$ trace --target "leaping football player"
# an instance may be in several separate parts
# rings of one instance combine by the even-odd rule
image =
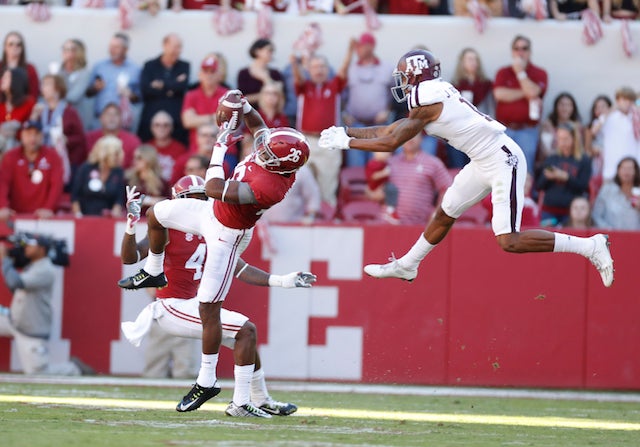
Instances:
[[[322,132],[319,145],[325,148],[342,149],[355,149],[378,152],[391,152],[422,131],[442,139],[468,156],[471,160],[456,176],[421,236],[408,252],[399,259],[391,258],[388,264],[373,264],[365,266],[364,271],[371,276],[379,278],[391,277],[411,281],[416,277],[420,263],[433,248],[443,240],[458,217],[491,192],[493,209],[492,227],[498,243],[503,250],[513,253],[542,252],[567,252],[579,254],[589,259],[599,272],[605,286],[610,287],[614,279],[613,261],[609,249],[608,235],[597,234],[588,238],[578,237],[539,229],[520,231],[521,217],[524,200],[524,188],[527,169],[525,157],[520,147],[505,134],[505,126],[479,111],[450,84],[441,78],[440,62],[430,51],[412,49],[401,57],[393,73],[394,85],[392,93],[397,102],[408,102],[409,115],[388,125],[360,128],[331,127]],[[517,73],[519,79],[527,76],[525,72]]]
[[[154,319],[165,333],[178,337],[202,339],[202,328],[196,295],[202,273],[203,264],[206,257],[206,245],[202,236],[170,229],[165,254],[164,268],[168,283],[167,287],[156,290],[156,300],[144,307],[134,322],[127,321],[121,323],[122,332],[133,345],[138,346],[149,331]],[[255,364],[250,382],[236,380],[233,400],[237,406],[249,402],[269,414],[284,416],[292,414],[297,410],[297,406],[291,403],[276,401],[269,395],[259,355],[256,348],[257,342],[256,326],[245,315],[221,308],[222,345],[233,350],[235,367],[242,370],[244,365]],[[121,246],[121,259],[124,264],[134,264],[147,257],[149,244],[147,238],[136,241],[136,225],[140,218],[141,197],[135,186],[127,187],[127,224]],[[235,274],[238,279],[253,285],[268,286],[270,282],[286,288],[301,287],[310,288],[317,277],[309,272],[293,272],[283,276],[270,278],[270,274],[239,259]],[[188,198],[208,200],[205,191],[205,180],[199,176],[189,175],[180,178],[172,188],[172,198],[177,199]],[[176,408],[178,412],[194,411],[215,394],[204,391],[198,399],[186,403],[180,402]]]
[[[147,211],[149,250],[144,268],[134,275],[118,282],[120,287],[131,289],[165,286],[167,282],[163,269],[165,246],[168,240],[168,229],[175,229],[183,232],[202,235],[205,239],[207,255],[197,296],[202,327],[202,361],[196,383],[181,401],[186,406],[204,393],[218,394],[216,370],[222,335],[220,315],[222,304],[228,292],[239,257],[250,241],[254,226],[264,210],[281,201],[294,182],[296,172],[309,159],[309,147],[305,137],[295,129],[289,128],[268,129],[260,115],[243,99],[243,116],[245,123],[254,136],[254,152],[237,165],[230,180],[224,179],[223,160],[228,146],[239,140],[232,133],[236,123],[225,123],[214,147],[206,177],[205,193],[215,201],[206,201],[194,199],[165,200],[156,204]],[[249,402],[243,404],[231,402],[225,412],[232,416],[251,415],[265,417],[270,415]],[[251,364],[237,369],[237,375],[249,382],[255,365]],[[241,93],[231,90],[225,96]]]

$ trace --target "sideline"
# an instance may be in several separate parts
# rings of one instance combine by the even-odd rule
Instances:
[[[327,408],[315,408],[301,407],[296,414],[289,417],[325,417],[349,419],[366,419],[442,423],[544,427],[601,430],[628,431],[640,431],[640,423],[632,423],[615,421],[571,418],[491,415],[449,414],[386,411],[379,411]],[[57,405],[83,406],[99,408],[117,408],[159,410],[173,410],[176,402],[141,400],[97,398],[9,395],[0,395],[0,402]],[[223,412],[228,404],[209,403],[198,410]]]
[[[439,387],[404,385],[384,385],[349,383],[326,383],[281,381],[267,380],[269,390],[275,391],[372,394],[423,396],[430,397],[475,397],[498,398],[519,398],[605,402],[640,403],[640,393],[629,392],[587,391],[535,389],[492,388],[466,387]],[[135,377],[100,376],[84,376],[78,377],[56,376],[27,376],[19,374],[0,374],[0,383],[57,384],[76,385],[111,386],[140,386],[178,388],[190,388],[194,380],[166,379],[151,379]],[[223,388],[231,389],[234,385],[233,380],[219,380]]]

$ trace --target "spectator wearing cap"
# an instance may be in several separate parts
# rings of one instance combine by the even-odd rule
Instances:
[[[9,256],[5,245],[0,244],[0,262],[2,266],[2,275],[4,282],[13,294],[10,309],[3,308],[0,314],[0,336],[13,337],[22,369],[25,374],[80,375],[84,373],[95,373],[92,369],[78,359],[73,358],[65,362],[54,364],[50,362],[48,340],[51,335],[53,319],[52,304],[54,285],[58,273],[48,255],[51,240],[41,235],[25,234],[20,242],[24,247],[24,255],[29,262],[24,269],[18,270],[14,265],[14,259]]]
[[[2,159],[0,166],[0,220],[6,220],[17,214],[34,214],[38,218],[48,218],[53,216],[62,193],[63,187],[63,168],[62,161],[55,149],[43,145],[43,136],[41,124],[37,121],[28,121],[23,124],[20,138],[22,144],[7,152]]]
[[[382,61],[374,53],[376,42],[374,35],[366,32],[361,35],[356,46],[356,59],[351,64],[348,71],[348,81],[346,89],[346,103],[342,116],[344,124],[349,127],[363,127],[387,124],[390,120],[392,96],[390,92],[392,78],[388,75],[393,71],[393,65]],[[364,166],[371,157],[372,153],[361,151],[346,151],[346,165],[351,166]]]
[[[181,112],[182,122],[185,128],[189,130],[189,152],[195,153],[198,147],[197,130],[201,125],[213,125],[217,129],[215,114],[219,99],[229,90],[221,85],[221,70],[219,70],[219,63],[215,54],[210,53],[202,60],[198,77],[199,81],[199,85],[196,89],[188,91],[185,96]]]
[[[171,137],[186,145],[188,144],[188,130],[182,125],[181,114],[184,99],[189,87],[190,63],[180,59],[182,48],[182,39],[176,34],[171,33],[164,37],[162,43],[162,53],[157,57],[146,62],[143,67],[140,79],[140,87],[144,104],[137,133],[143,142],[152,139],[151,124],[153,116],[159,111],[163,110],[171,116],[174,124]]]
[[[258,98],[263,85],[275,82],[281,82],[284,86],[284,78],[281,72],[276,69],[268,66],[272,61],[275,48],[272,42],[268,39],[260,38],[255,41],[249,49],[249,54],[252,59],[251,65],[240,70],[237,77],[237,87],[242,91],[246,98],[255,108],[259,107]]]
[[[299,103],[296,126],[308,139],[311,152],[308,163],[318,183],[323,200],[335,206],[337,202],[338,179],[342,162],[342,154],[337,151],[324,149],[318,145],[319,137],[322,130],[332,126],[341,124],[341,94],[347,83],[347,74],[357,42],[354,38],[350,40],[344,59],[334,79],[329,79],[329,65],[326,57],[315,53],[309,60],[309,78],[305,80],[299,59],[293,53],[290,59],[296,92]]]

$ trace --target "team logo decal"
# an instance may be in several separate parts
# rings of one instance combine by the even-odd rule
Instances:
[[[414,55],[406,58],[406,66],[407,64],[406,72],[420,72],[424,69],[428,69],[429,65],[428,60],[422,55]]]

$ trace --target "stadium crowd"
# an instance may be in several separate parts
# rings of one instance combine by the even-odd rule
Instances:
[[[204,169],[218,131],[215,116],[218,101],[228,89],[239,88],[271,127],[290,126],[302,131],[311,143],[311,158],[304,179],[266,220],[308,223],[334,221],[424,225],[455,173],[468,163],[465,155],[433,137],[422,135],[388,157],[356,151],[324,151],[316,144],[321,130],[334,125],[357,127],[388,124],[406,114],[406,105],[394,103],[390,90],[395,60],[381,60],[376,54],[376,36],[369,31],[346,43],[343,61],[330,61],[314,45],[290,49],[289,65],[277,68],[272,62],[274,43],[267,38],[258,38],[247,49],[246,65],[236,73],[228,73],[224,51],[204,54],[199,61],[181,59],[182,38],[173,32],[162,37],[162,53],[133,61],[128,55],[130,39],[126,32],[115,32],[108,41],[108,56],[90,65],[82,39],[72,35],[64,43],[57,63],[49,64],[48,73],[38,73],[26,50],[31,43],[17,30],[5,33],[0,73],[0,220],[7,221],[19,215],[34,215],[42,219],[56,215],[124,217],[125,186],[136,186],[145,196],[144,208],[170,196],[170,186],[181,176]],[[443,74],[481,112],[493,116],[508,127],[508,133],[525,151],[531,178],[524,225],[564,226],[576,221],[572,213],[575,198],[586,198],[590,214],[589,226],[640,231],[640,119],[634,86],[615,86],[615,97],[597,95],[589,112],[580,112],[571,91],[558,94],[550,111],[541,110],[551,71],[535,65],[535,43],[526,36],[516,36],[511,43],[511,57],[492,79],[484,70],[480,52],[471,47],[461,50],[455,72]],[[466,2],[368,1],[244,2],[247,9],[267,5],[281,12],[296,5],[300,12],[387,14],[475,14]],[[579,18],[581,9],[590,8],[604,21],[636,18],[639,2],[551,2],[545,14],[556,20]],[[520,17],[530,14],[522,2],[479,1],[486,15]],[[151,12],[166,8],[205,9],[218,6],[221,1],[185,2],[141,2],[136,5]],[[243,141],[228,151],[224,162],[227,173],[252,150],[252,136],[246,133]],[[461,220],[487,226],[491,215],[491,202],[486,200],[468,210]],[[93,7],[118,7],[118,2],[103,1]],[[81,7],[88,5],[68,1],[51,4]],[[304,31],[313,37],[315,23]]]

